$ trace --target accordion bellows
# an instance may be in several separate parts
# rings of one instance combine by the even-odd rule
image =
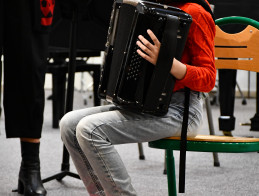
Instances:
[[[160,4],[145,1],[125,0],[116,0],[114,3],[107,40],[104,61],[102,69],[101,78],[98,93],[99,97],[126,109],[157,115],[163,115],[167,113],[173,91],[175,80],[170,71],[174,58],[180,60],[185,44],[192,19],[190,15],[177,8]],[[138,47],[136,43],[138,39],[138,35],[142,35],[152,42],[147,33],[147,29],[151,29],[161,42],[161,46],[156,66],[141,58],[136,51]]]

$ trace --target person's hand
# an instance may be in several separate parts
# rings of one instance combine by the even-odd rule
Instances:
[[[136,43],[139,47],[140,49],[137,50],[137,52],[140,56],[154,65],[156,65],[157,60],[161,44],[155,35],[152,31],[148,29],[147,32],[151,39],[152,39],[153,43],[153,44],[151,43],[141,35],[138,36],[138,37],[140,41],[136,41],[138,42]]]

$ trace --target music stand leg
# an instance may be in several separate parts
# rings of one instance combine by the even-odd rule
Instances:
[[[57,174],[53,175],[42,180],[43,183],[56,179],[56,180],[60,181],[66,176],[74,177],[75,178],[80,179],[79,175],[71,172],[69,171],[70,169],[69,158],[69,154],[65,146],[63,146],[63,160],[61,166],[61,172]]]
[[[70,44],[69,60],[68,73],[67,93],[66,96],[66,104],[65,113],[72,111],[73,107],[74,86],[74,80],[76,61],[76,54],[77,24],[78,13],[76,7],[74,7],[73,14],[72,23],[71,23]],[[52,176],[46,178],[42,180],[43,183],[46,182],[56,179],[56,180],[60,181],[66,176],[74,177],[75,178],[80,179],[79,175],[73,173],[69,171],[70,167],[69,160],[69,154],[65,146],[63,146],[63,158],[61,168],[61,172]]]

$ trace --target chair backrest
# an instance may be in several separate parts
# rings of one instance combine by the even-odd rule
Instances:
[[[215,64],[217,69],[232,69],[252,71],[259,72],[259,22],[249,18],[245,17],[231,16],[233,17],[226,17],[215,20],[216,26],[215,49]],[[229,24],[236,24],[247,25],[245,29],[238,33],[227,33],[223,31],[219,26],[227,25]]]

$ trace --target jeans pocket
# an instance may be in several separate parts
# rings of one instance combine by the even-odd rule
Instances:
[[[43,33],[47,33],[50,31],[53,19],[54,10],[55,4],[55,0],[30,0],[32,1],[33,17],[33,29],[36,31]]]

